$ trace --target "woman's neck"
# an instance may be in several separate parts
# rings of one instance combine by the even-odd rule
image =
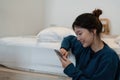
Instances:
[[[97,38],[95,40],[94,38],[92,45],[91,44],[91,49],[95,52],[97,52],[102,49],[103,49],[104,45],[103,41],[101,39]]]

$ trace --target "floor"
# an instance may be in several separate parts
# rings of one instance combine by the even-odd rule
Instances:
[[[36,73],[23,71],[10,69],[2,67],[0,67],[0,80],[72,80],[70,78],[61,76],[53,75],[38,73]]]

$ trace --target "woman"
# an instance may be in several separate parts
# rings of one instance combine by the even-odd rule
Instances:
[[[60,51],[63,56],[63,58],[60,58],[60,60],[64,69],[64,73],[70,77],[74,80],[119,80],[118,77],[119,62],[119,58],[115,51],[110,48],[106,43],[102,41],[100,37],[100,33],[102,32],[102,25],[99,19],[99,17],[102,13],[103,12],[99,9],[95,10],[94,9],[93,13],[85,13],[81,15],[78,16],[74,22],[72,26],[73,29],[77,36],[77,37],[70,35],[72,36],[65,37],[61,45]],[[67,58],[69,49],[70,50],[71,50],[75,57],[76,61],[76,65],[75,65]]]

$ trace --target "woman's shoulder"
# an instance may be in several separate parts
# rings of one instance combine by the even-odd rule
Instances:
[[[114,58],[119,58],[118,55],[115,50],[110,47],[109,47],[106,43],[103,50],[103,53],[105,56],[111,58],[109,57]]]
[[[116,53],[115,50],[110,47],[106,44],[104,46],[104,51],[107,52],[112,53]]]

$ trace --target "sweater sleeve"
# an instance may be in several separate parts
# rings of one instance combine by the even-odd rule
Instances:
[[[63,48],[67,50],[68,51],[72,46],[71,47],[72,43],[72,40],[76,37],[72,35],[69,36],[65,37],[62,42],[61,44],[61,48]]]
[[[72,63],[70,64],[64,69],[64,73],[70,77],[74,79],[72,80],[79,80],[79,77],[83,74],[82,71],[74,67],[76,66],[72,65],[74,64]]]
[[[79,69],[78,69],[75,67],[74,66],[72,63],[67,66],[64,70],[64,73],[70,77],[74,79],[72,80],[115,80],[115,76],[118,68],[118,60],[115,59],[117,58],[112,59],[107,57],[103,57],[105,58],[103,59],[102,60],[99,64],[97,69],[94,74],[90,76],[88,75],[86,75],[88,74],[83,71]]]

